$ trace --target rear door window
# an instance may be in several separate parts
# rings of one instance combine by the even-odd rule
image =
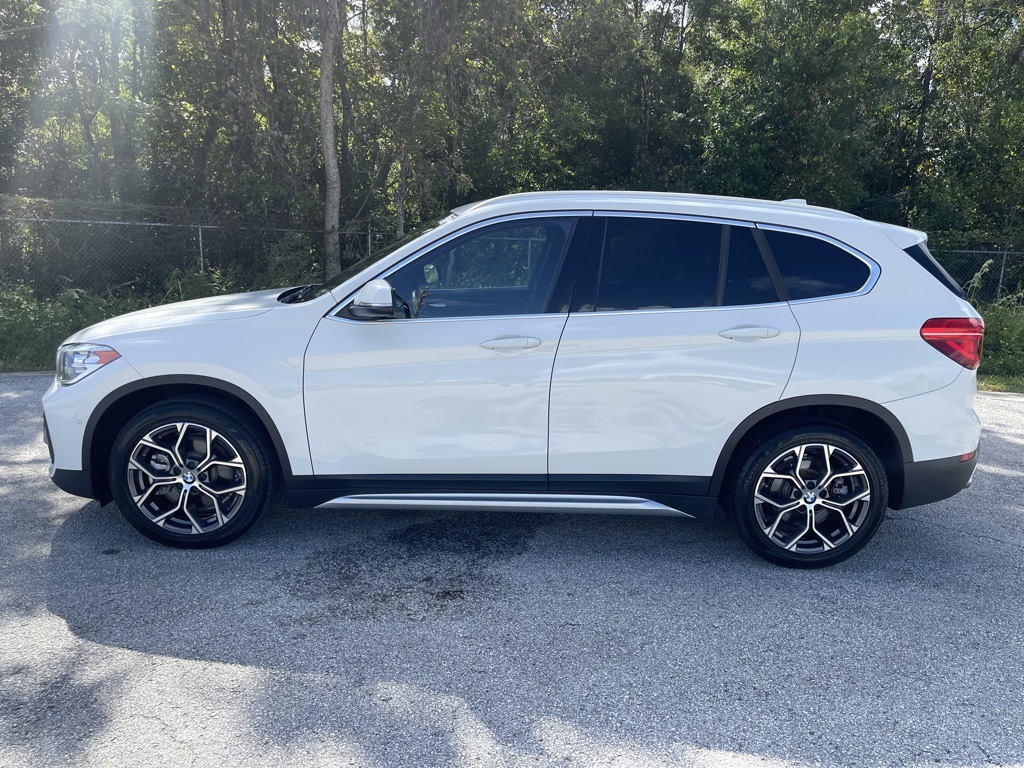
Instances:
[[[598,282],[596,309],[602,311],[685,308],[713,306],[715,302],[722,242],[722,226],[718,224],[669,219],[614,216],[608,218]]]
[[[722,306],[746,306],[779,302],[780,297],[751,225],[732,225],[667,217],[618,215],[596,218],[588,256],[576,290],[575,311],[617,311],[682,309]]]
[[[728,306],[739,306],[772,303],[779,301],[776,289],[754,237],[753,228],[732,226],[727,228],[728,245],[723,290],[722,304]]]

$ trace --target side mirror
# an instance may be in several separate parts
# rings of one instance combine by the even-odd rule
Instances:
[[[376,279],[367,283],[361,288],[348,308],[348,314],[353,318],[366,320],[387,319],[393,319],[396,315],[393,289],[388,281],[384,279]]]

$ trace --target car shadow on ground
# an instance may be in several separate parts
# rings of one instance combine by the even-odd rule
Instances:
[[[766,564],[744,551],[722,519],[700,524],[675,519],[585,516],[290,510],[274,505],[246,538],[220,550],[188,551],[163,548],[140,537],[110,508],[92,502],[70,515],[52,539],[46,604],[80,638],[138,652],[257,668],[269,673],[250,706],[254,727],[283,741],[304,738],[310,721],[383,761],[432,742],[431,757],[499,754],[510,762],[555,759],[559,749],[594,750],[594,761],[619,753],[645,760],[682,760],[694,750],[844,764],[925,762],[982,763],[981,744],[1000,762],[1024,762],[1024,746],[1013,734],[1020,703],[1020,613],[993,612],[992,604],[1019,605],[1020,553],[961,536],[955,526],[920,524],[923,518],[951,519],[962,510],[952,502],[891,514],[875,541],[853,560],[820,572],[791,571]],[[855,758],[843,751],[846,743],[866,744]]]

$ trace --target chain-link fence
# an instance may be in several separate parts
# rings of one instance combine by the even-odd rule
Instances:
[[[972,301],[977,304],[989,304],[1024,291],[1024,251],[971,249],[933,249],[932,252],[936,259],[967,292]]]
[[[323,231],[313,230],[107,220],[64,219],[0,216],[0,283],[27,285],[41,299],[49,298],[71,288],[96,293],[125,290],[142,295],[155,295],[167,290],[169,283],[188,275],[200,275],[229,289],[248,290],[322,281],[325,273]],[[346,264],[382,247],[388,239],[386,233],[353,230],[342,233],[342,262]]]
[[[145,296],[166,293],[181,277],[198,274],[220,284],[222,289],[246,290],[322,281],[324,275],[323,232],[315,230],[87,219],[48,218],[0,215],[0,283],[29,285],[37,297],[44,299],[71,288],[90,292],[127,291]],[[986,304],[1024,291],[1024,251],[934,248],[933,255],[978,304]],[[341,233],[343,265],[384,248],[391,234],[354,227]]]

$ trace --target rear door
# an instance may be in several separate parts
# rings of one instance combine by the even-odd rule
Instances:
[[[705,494],[725,440],[747,415],[780,398],[793,367],[800,333],[788,304],[780,300],[750,224],[666,216],[608,213],[595,218],[588,252],[554,366],[551,391],[549,481],[551,490],[578,491],[603,488],[611,492]]]

